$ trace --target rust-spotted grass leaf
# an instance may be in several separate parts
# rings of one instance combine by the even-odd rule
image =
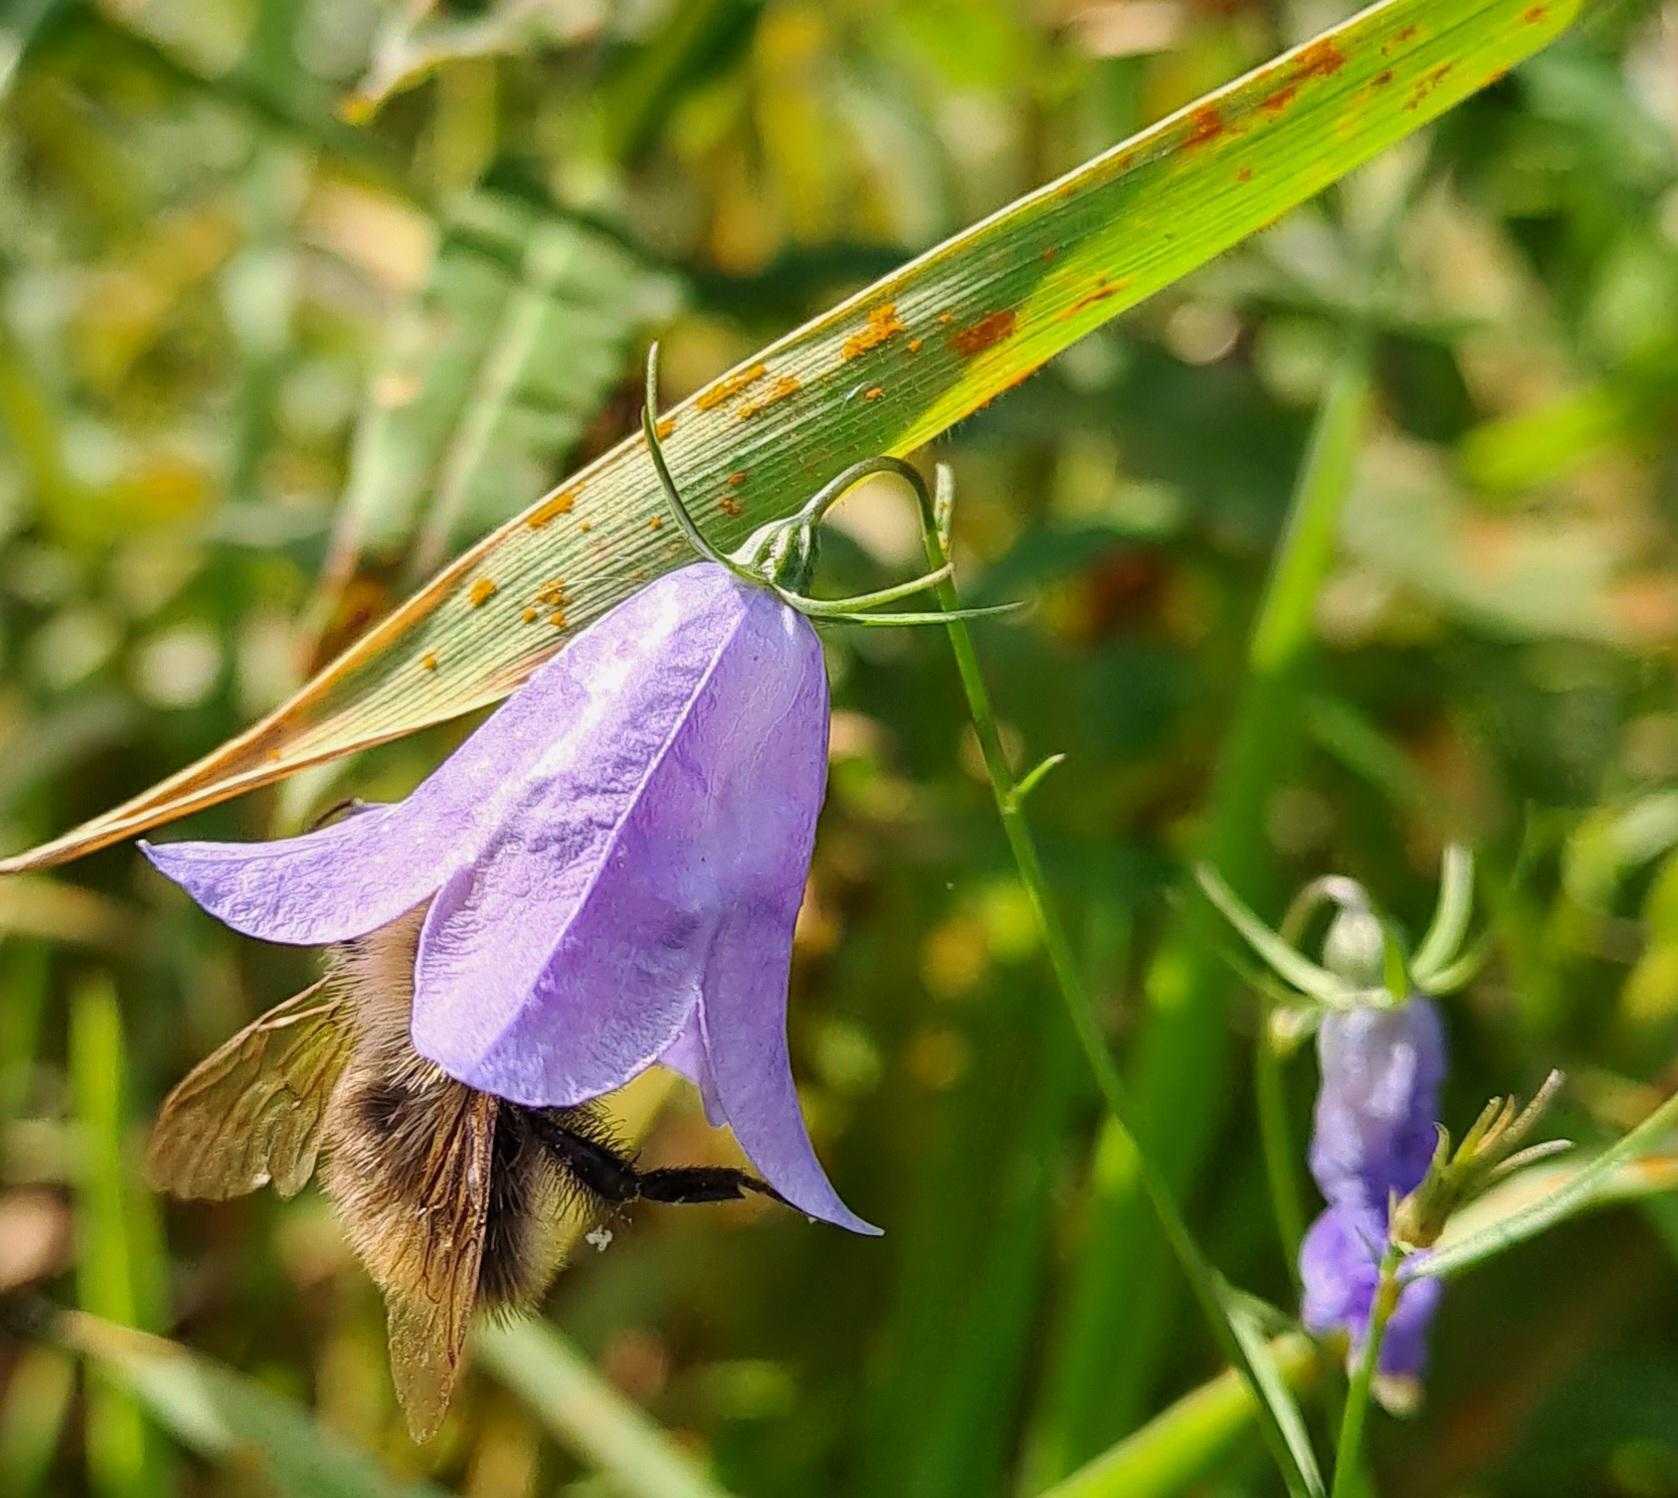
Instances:
[[[860,457],[907,453],[1020,381],[1076,339],[1195,268],[1497,78],[1572,24],[1583,0],[1384,0],[967,229],[767,348],[675,409],[663,421],[669,460],[700,521],[723,546],[794,507],[820,484]],[[602,456],[447,567],[266,719],[170,779],[55,841],[0,863],[1,873],[58,863],[322,761],[405,734],[499,699],[596,616],[689,553],[662,515],[650,457],[638,435]]]

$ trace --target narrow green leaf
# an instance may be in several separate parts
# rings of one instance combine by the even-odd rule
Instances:
[[[908,453],[1023,379],[1072,342],[1249,235],[1548,44],[1577,17],[1584,0],[1384,0],[985,219],[797,330],[708,386],[665,418],[670,466],[705,530],[725,547],[768,519],[788,514],[818,485],[862,457]],[[54,842],[0,863],[0,873],[60,862],[322,761],[479,707],[506,694],[583,625],[689,553],[662,514],[647,445],[637,435],[619,445],[457,560],[263,722],[155,788]],[[534,605],[562,584],[563,610]]]
[[[319,1425],[300,1407],[220,1365],[164,1339],[139,1333],[86,1314],[69,1314],[55,1321],[51,1335],[89,1360],[106,1376],[117,1381],[186,1447],[211,1460],[259,1461],[281,1494],[298,1498],[442,1498],[439,1490],[426,1484],[397,1482],[384,1475],[370,1456],[356,1450]]]
[[[1285,942],[1259,919],[1212,868],[1203,864],[1195,869],[1196,878],[1207,897],[1256,952],[1285,980],[1300,991],[1327,1004],[1344,1005],[1352,995],[1352,989],[1325,968],[1305,957]]]
[[[1254,1430],[1257,1405],[1250,1386],[1231,1368],[1178,1400],[1140,1429],[1047,1490],[1041,1498],[1170,1498],[1215,1475],[1220,1461],[1241,1438]],[[1309,1339],[1297,1333],[1277,1338],[1266,1347],[1264,1360],[1290,1390],[1307,1382],[1314,1367],[1314,1349]]]
[[[1280,1430],[1307,1489],[1312,1495],[1321,1495],[1326,1489],[1305,1422],[1286,1376],[1263,1326],[1249,1305],[1221,1281],[1227,1317],[1246,1356],[1256,1392],[1264,1402],[1275,1426]]]
[[[1411,969],[1416,981],[1424,991],[1433,991],[1429,981],[1445,970],[1458,954],[1469,925],[1473,894],[1473,854],[1462,845],[1450,844],[1444,851],[1436,908],[1428,929],[1411,962]]]
[[[727,1498],[724,1491],[644,1413],[609,1384],[554,1329],[536,1320],[484,1324],[477,1333],[476,1350],[486,1368],[530,1405],[557,1438],[606,1479],[614,1490],[629,1495],[655,1495],[659,1498]]]
[[[85,1312],[131,1327],[156,1325],[163,1269],[154,1223],[142,1220],[154,1209],[136,1193],[124,1149],[126,1129],[125,1054],[116,995],[108,977],[87,978],[72,996],[69,1042],[70,1076],[81,1143],[76,1204],[77,1297]],[[90,1485],[107,1498],[155,1494],[164,1483],[159,1450],[138,1405],[123,1391],[103,1382],[89,1389],[85,1434]]]

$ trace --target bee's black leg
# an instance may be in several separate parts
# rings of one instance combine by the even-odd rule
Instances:
[[[538,1136],[586,1191],[612,1204],[627,1204],[641,1196],[641,1177],[632,1160],[606,1142],[568,1125],[556,1113],[531,1111],[530,1116]]]
[[[762,1194],[785,1204],[785,1199],[766,1183],[739,1170],[720,1167],[676,1167],[648,1171],[640,1176],[641,1196],[647,1200],[673,1204],[708,1203],[741,1199],[748,1193]]]
[[[620,1205],[640,1199],[667,1204],[702,1204],[741,1199],[751,1192],[784,1202],[784,1198],[766,1183],[742,1171],[724,1167],[669,1167],[643,1172],[638,1170],[633,1158],[603,1139],[590,1136],[596,1130],[571,1124],[560,1112],[531,1110],[529,1114],[538,1137],[555,1154],[584,1189],[607,1202]]]

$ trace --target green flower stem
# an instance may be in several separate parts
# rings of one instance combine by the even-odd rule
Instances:
[[[1199,855],[1249,901],[1273,893],[1276,871],[1262,819],[1274,786],[1284,781],[1301,751],[1299,722],[1313,660],[1313,612],[1334,557],[1345,498],[1369,403],[1367,344],[1356,338],[1327,393],[1252,631],[1246,679],[1215,764]],[[1070,1284],[1032,1430],[1030,1463],[1040,1485],[1057,1479],[1140,1419],[1150,1382],[1157,1375],[1175,1316],[1173,1298],[1162,1283],[1163,1253],[1138,1191],[1135,1164],[1108,1129],[1096,1149],[1089,1244]],[[1146,970],[1144,1007],[1127,1067],[1135,1111],[1160,1142],[1156,1163],[1179,1194],[1192,1188],[1228,1112],[1238,1060],[1228,1014],[1236,986],[1220,956],[1210,913],[1191,906],[1163,940]],[[1268,1151],[1281,1150],[1279,1086],[1262,1102],[1271,1134],[1266,1156],[1272,1198],[1280,1200],[1299,1186],[1288,1182],[1292,1157],[1285,1163]],[[1128,1327],[1136,1350],[1133,1362],[1111,1369],[1108,1349],[1121,1326]]]
[[[1372,1389],[1386,1327],[1396,1307],[1402,1287],[1398,1272],[1404,1256],[1399,1246],[1389,1243],[1383,1255],[1365,1343],[1351,1377],[1337,1441],[1331,1498],[1353,1498],[1359,1482],[1363,1436]]]
[[[1071,1023],[1108,1109],[1112,1127],[1120,1132],[1134,1157],[1138,1174],[1163,1234],[1191,1286],[1220,1350],[1251,1388],[1261,1413],[1266,1440],[1292,1495],[1309,1492],[1254,1369],[1227,1314],[1221,1278],[1200,1251],[1170,1190],[1133,1128],[1124,1084],[1095,1018],[1092,1004],[1057,907],[1053,900],[1024,807],[1025,800],[1007,762],[996,717],[954,581],[946,573],[934,587],[941,608],[950,615],[948,635],[999,816]],[[924,487],[918,487],[927,560],[936,572],[949,563],[936,518],[946,506],[947,470],[939,470],[940,500],[930,503]]]

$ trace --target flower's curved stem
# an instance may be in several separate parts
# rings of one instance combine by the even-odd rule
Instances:
[[[789,602],[796,600],[795,605],[809,617],[816,619],[853,612],[860,612],[925,591],[943,578],[937,574],[928,574],[913,580],[873,592],[839,600],[820,600],[798,594],[788,593]],[[952,569],[948,567],[943,569],[942,576],[947,576]]]
[[[1201,1252],[1164,1177],[1131,1122],[1125,1085],[1096,1020],[1093,1005],[1043,868],[1018,783],[1008,764],[997,720],[955,584],[948,577],[937,585],[936,597],[950,619],[949,638],[998,813],[1069,1018],[1115,1127],[1126,1139],[1161,1230],[1191,1286],[1220,1350],[1251,1388],[1262,1412],[1265,1436],[1291,1495],[1322,1491],[1305,1477],[1276,1415],[1271,1396],[1229,1317],[1227,1284]],[[952,509],[953,477],[947,466],[937,467],[936,493],[931,495],[919,473],[892,460],[892,470],[905,477],[920,504],[926,555],[933,568],[946,566],[945,519]]]
[[[868,611],[937,586],[951,576],[950,562],[912,580],[868,593],[832,600],[817,599],[784,587],[721,551],[704,535],[682,497],[670,470],[657,429],[658,344],[654,342],[648,349],[642,421],[643,434],[671,514],[690,545],[705,559],[724,567],[743,582],[769,587],[787,604],[813,620],[857,624],[866,627],[895,627],[946,624],[951,616],[943,612],[873,614]],[[919,475],[908,463],[881,455],[855,463],[820,488],[794,517],[780,524],[789,528],[813,528],[852,487],[872,476],[886,473],[919,484]],[[974,618],[1009,612],[1024,605],[1011,603],[962,611],[955,617]]]

